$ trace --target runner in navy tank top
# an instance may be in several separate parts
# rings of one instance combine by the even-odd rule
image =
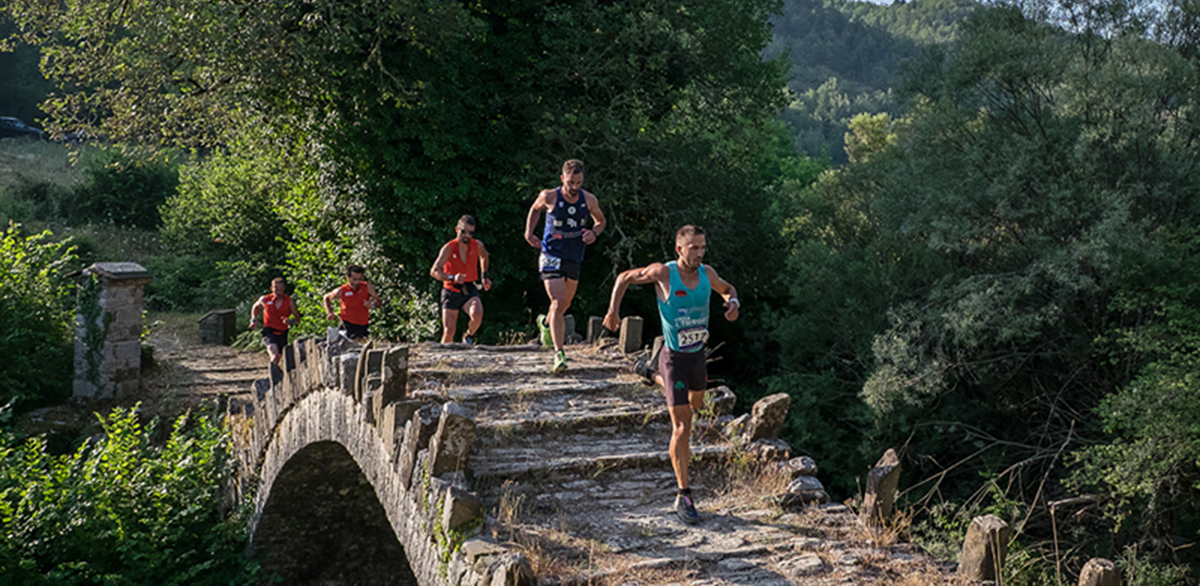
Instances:
[[[630,285],[654,284],[664,333],[665,342],[655,366],[649,361],[637,364],[635,372],[663,387],[673,426],[669,450],[679,489],[675,503],[675,510],[682,520],[693,524],[699,521],[688,482],[689,444],[693,414],[703,409],[707,381],[705,345],[708,339],[709,303],[711,292],[715,292],[724,298],[725,318],[730,321],[737,320],[740,304],[735,287],[719,277],[713,268],[702,263],[706,248],[706,238],[702,229],[690,225],[682,227],[676,234],[677,262],[658,263],[620,273],[615,283],[604,325],[615,332],[620,326],[619,308],[625,291]]]
[[[581,189],[584,168],[581,161],[572,159],[564,163],[561,176],[562,186],[539,192],[528,213],[525,232],[526,242],[539,250],[538,269],[550,301],[548,313],[537,317],[542,344],[554,350],[552,372],[561,372],[566,369],[564,316],[572,301],[578,286],[581,264],[586,246],[593,243],[605,227],[605,217],[595,196]],[[545,214],[541,240],[535,236],[536,223]]]

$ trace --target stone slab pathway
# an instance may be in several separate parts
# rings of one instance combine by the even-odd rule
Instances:
[[[947,568],[908,545],[860,527],[852,511],[842,503],[786,511],[769,499],[789,481],[751,461],[741,449],[714,433],[694,434],[691,481],[703,522],[685,525],[673,512],[675,481],[667,451],[671,424],[659,389],[646,386],[628,370],[630,362],[612,346],[569,346],[570,368],[562,375],[550,374],[551,354],[537,346],[487,347],[427,344],[410,346],[409,395],[459,403],[473,412],[479,428],[468,471],[469,483],[488,508],[490,536],[526,551],[541,584],[675,584],[764,586],[778,584],[957,584]]]

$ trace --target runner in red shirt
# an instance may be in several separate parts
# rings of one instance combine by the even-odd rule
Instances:
[[[488,275],[489,255],[483,243],[473,238],[477,221],[470,215],[463,215],[456,226],[457,237],[443,246],[437,259],[429,271],[433,278],[443,282],[441,297],[443,332],[441,343],[453,343],[459,311],[465,309],[469,317],[469,323],[463,342],[469,344],[475,344],[475,336],[482,322],[483,307],[476,283],[481,283],[484,289],[489,291],[492,283]]]
[[[283,278],[275,278],[272,282],[272,293],[261,297],[255,302],[251,309],[251,329],[257,327],[258,321],[258,315],[261,309],[263,325],[262,332],[264,346],[268,352],[271,362],[279,365],[282,354],[282,350],[288,343],[288,331],[291,325],[301,317],[292,300],[285,292],[286,284]]]
[[[381,303],[372,285],[364,280],[365,269],[361,266],[351,264],[346,271],[348,283],[326,294],[322,299],[328,320],[341,319],[340,329],[351,339],[358,340],[368,338],[369,311]],[[340,301],[340,314],[334,314],[331,303],[336,299]]]

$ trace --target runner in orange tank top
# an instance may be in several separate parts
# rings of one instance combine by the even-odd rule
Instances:
[[[346,271],[348,283],[326,294],[322,299],[327,319],[332,320],[341,319],[340,329],[348,337],[355,340],[368,338],[369,311],[379,305],[380,301],[373,286],[364,280],[365,269],[361,266],[351,264]],[[331,304],[334,300],[340,300],[340,313],[334,314]]]
[[[283,349],[288,343],[288,331],[291,325],[301,317],[292,300],[285,292],[286,284],[283,278],[275,278],[272,282],[272,293],[259,298],[251,308],[251,329],[257,327],[258,321],[257,317],[261,309],[263,326],[262,330],[263,342],[272,363],[279,365]]]
[[[463,343],[473,344],[483,317],[483,307],[476,283],[480,283],[485,290],[490,290],[492,283],[488,275],[489,255],[483,243],[473,238],[477,221],[470,215],[463,215],[456,225],[457,237],[444,245],[430,270],[430,275],[443,283],[441,298],[443,325],[442,343],[453,343],[460,310],[465,310],[470,318]]]

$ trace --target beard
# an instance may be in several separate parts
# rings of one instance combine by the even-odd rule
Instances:
[[[697,260],[693,266],[688,260],[684,259],[680,259],[677,264],[682,268],[690,272],[695,272],[699,270],[702,265],[702,260]]]

